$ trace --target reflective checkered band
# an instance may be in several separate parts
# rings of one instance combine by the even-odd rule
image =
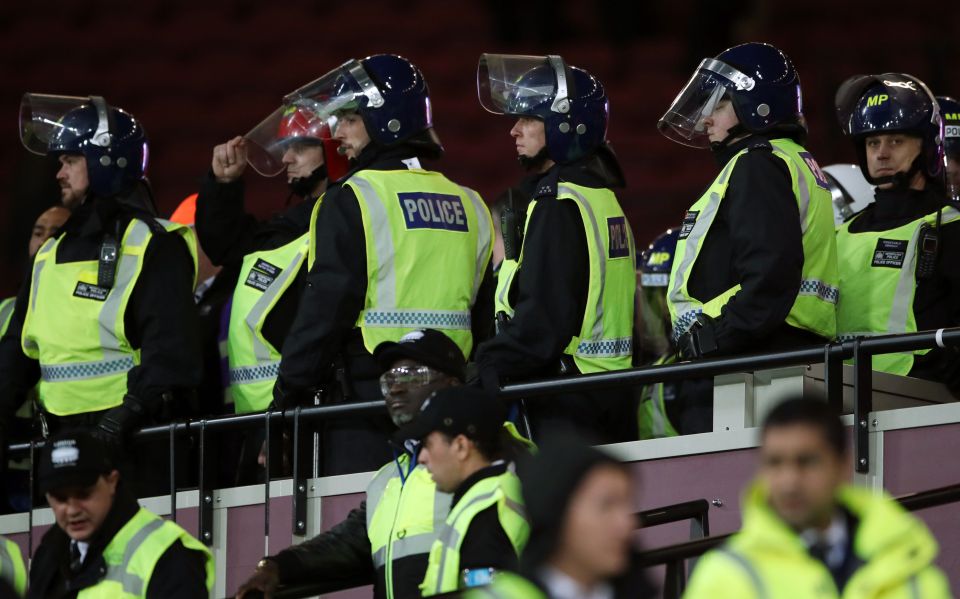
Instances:
[[[694,309],[696,310],[691,310],[679,316],[673,330],[673,337],[676,342],[690,327],[695,321],[697,317],[703,311],[700,309]]]
[[[91,379],[126,372],[133,368],[135,364],[132,357],[125,357],[119,359],[82,363],[51,365],[41,365],[41,379],[46,382],[60,382],[72,380],[80,380]]]
[[[632,355],[632,338],[626,336],[625,338],[609,339],[597,341],[581,341],[578,345],[576,354],[594,357],[619,357]]]
[[[274,379],[278,378],[279,368],[279,362],[272,362],[267,364],[239,367],[230,369],[230,384],[238,384],[249,383],[263,380]]]
[[[424,328],[470,330],[471,326],[471,317],[469,312],[452,311],[384,310],[370,310],[364,313],[364,325],[372,327],[403,328]]]
[[[839,297],[839,289],[828,285],[819,280],[803,279],[801,283],[799,295],[810,295],[815,296],[822,300],[832,304],[836,304]]]

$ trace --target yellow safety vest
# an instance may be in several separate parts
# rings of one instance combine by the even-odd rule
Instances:
[[[369,484],[366,491],[367,531],[371,547],[373,565],[378,574],[384,577],[387,599],[394,599],[393,561],[406,557],[417,555],[427,556],[450,509],[452,494],[438,492],[428,470],[420,464],[411,469],[410,455],[402,454],[395,463],[389,463],[380,469]]]
[[[20,548],[17,544],[6,538],[0,537],[0,577],[8,582],[13,588],[19,597],[25,594],[27,582],[27,572]]]
[[[563,353],[572,356],[581,373],[590,373],[630,368],[632,364],[632,336],[634,297],[636,288],[635,245],[630,226],[614,193],[610,189],[585,187],[562,181],[558,186],[556,199],[576,202],[585,231],[590,266],[588,295],[580,331],[566,346]],[[515,310],[510,301],[510,293],[518,271],[522,269],[525,243],[522,243],[518,260],[503,260],[498,276],[495,304],[496,313],[503,312],[512,317]],[[525,232],[537,200],[528,203],[525,225]]]
[[[267,318],[279,300],[294,282],[307,257],[309,235],[305,234],[291,242],[275,249],[253,252],[244,257],[239,278],[233,294],[227,341],[231,397],[234,401],[236,413],[256,412],[265,410],[272,400],[272,390],[278,374],[281,352],[263,336],[262,329]]]
[[[114,286],[107,289],[98,286],[98,261],[88,261],[57,263],[57,250],[64,236],[48,240],[39,250],[34,260],[29,298],[21,340],[24,354],[40,362],[41,376],[39,399],[45,410],[55,415],[62,416],[105,410],[120,405],[127,390],[127,372],[140,362],[140,350],[132,347],[125,333],[125,313],[143,266],[144,255],[154,234],[149,224],[133,218],[126,227],[118,253]],[[197,270],[197,246],[194,232],[188,227],[157,219],[167,231],[181,236],[187,244],[193,260],[195,278]]]
[[[913,306],[917,284],[916,271],[919,238],[923,226],[935,226],[936,212],[890,230],[853,233],[849,228],[856,217],[840,226],[837,231],[840,281],[844,291],[838,306],[838,336],[845,341],[854,337],[917,332],[917,326]],[[873,369],[899,375],[908,375],[913,365],[915,355],[925,354],[930,350],[918,350],[912,353],[885,354],[873,356]],[[941,222],[946,223],[960,220],[960,213],[954,207],[944,207]]]
[[[520,482],[515,473],[508,471],[500,475],[483,479],[474,484],[450,511],[430,551],[428,566],[424,580],[420,587],[424,597],[455,591],[462,587],[460,564],[460,550],[474,517],[488,508],[496,506],[499,521],[517,556],[522,552],[529,536],[529,525],[523,505]]]
[[[206,563],[206,585],[208,592],[212,591],[215,579],[214,564],[212,554],[206,547],[175,523],[161,518],[142,508],[115,534],[102,553],[107,567],[106,576],[96,584],[79,592],[78,599],[133,599],[146,597],[153,571],[157,563],[166,551],[178,540],[186,549],[203,553]]]
[[[399,340],[406,333],[426,327],[441,330],[457,343],[466,357],[472,350],[471,310],[492,255],[492,220],[488,209],[476,191],[454,184],[441,173],[415,168],[403,171],[364,170],[353,175],[342,184],[353,190],[360,206],[364,230],[368,279],[364,307],[357,320],[366,349],[372,353],[380,343]],[[311,225],[312,236],[316,236],[315,217]]]
[[[831,197],[826,180],[812,156],[800,145],[789,139],[770,140],[774,155],[784,161],[790,174],[793,192],[798,204],[804,257],[799,293],[786,319],[787,323],[796,328],[810,331],[827,339],[833,339],[836,334],[836,306],[839,294],[839,279]],[[750,150],[745,148],[731,159],[704,194],[687,212],[680,232],[669,282],[668,303],[673,326],[673,335],[676,340],[688,330],[700,312],[712,317],[719,317],[723,307],[740,289],[739,283],[716,298],[693,298],[688,290],[689,279],[728,186],[730,176],[739,159]]]
[[[0,303],[0,337],[5,335],[10,323],[15,307],[16,301],[16,297],[12,297],[4,299]]]
[[[641,395],[638,411],[638,427],[640,440],[678,436],[678,433],[667,416],[664,394],[664,382],[660,382],[643,386],[640,391]],[[674,354],[657,359],[653,365],[671,364],[677,360]]]

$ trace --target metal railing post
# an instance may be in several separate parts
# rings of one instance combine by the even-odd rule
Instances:
[[[210,455],[207,436],[207,420],[200,420],[199,441],[199,463],[198,484],[199,510],[198,532],[201,542],[208,546],[213,546],[213,507],[214,501],[211,480]]]
[[[872,355],[869,350],[863,347],[863,339],[858,337],[853,341],[854,383],[854,464],[856,473],[868,473],[870,469],[868,417],[872,408]]]
[[[307,508],[307,482],[308,464],[303,455],[305,443],[302,438],[303,432],[300,418],[302,410],[298,406],[294,413],[292,450],[293,458],[293,497],[292,524],[293,536],[303,536],[306,532],[306,524],[308,515]]]
[[[169,467],[170,471],[169,475],[170,479],[170,517],[173,522],[177,522],[177,502],[176,471],[176,423],[172,422],[169,426]]]

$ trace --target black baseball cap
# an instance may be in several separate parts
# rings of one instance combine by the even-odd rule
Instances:
[[[75,487],[85,488],[94,484],[101,475],[108,474],[116,468],[104,443],[86,431],[66,431],[48,439],[41,453],[40,463],[38,467],[38,488],[41,493],[46,493],[56,489]]]
[[[396,444],[402,446],[405,440],[414,440],[421,441],[433,432],[441,432],[453,437],[462,434],[473,440],[486,442],[496,446],[501,437],[503,425],[506,418],[506,410],[500,401],[479,389],[469,386],[456,386],[436,391],[424,402],[416,419],[396,432],[394,438]]]
[[[445,334],[439,331],[431,329],[424,329],[410,332],[405,335],[397,342],[384,342],[376,347],[374,354],[382,373],[386,371],[397,361],[403,359],[410,359],[463,381],[466,377],[466,362],[463,353],[457,344]]]

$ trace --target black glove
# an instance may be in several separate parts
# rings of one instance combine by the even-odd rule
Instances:
[[[107,411],[101,418],[94,432],[99,439],[109,446],[115,448],[121,447],[126,438],[144,423],[147,419],[148,414],[145,406],[139,399],[131,395],[126,395],[122,404]]]
[[[710,316],[700,313],[687,332],[680,337],[677,343],[678,352],[683,359],[698,359],[717,352],[719,348],[716,339],[716,320]]]

